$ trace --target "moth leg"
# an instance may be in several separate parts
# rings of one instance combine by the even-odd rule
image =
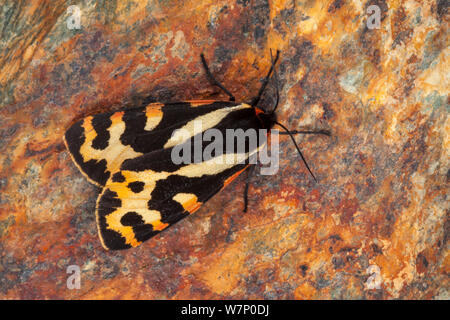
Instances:
[[[255,166],[256,165],[252,165],[247,171],[247,175],[245,187],[243,196],[244,198],[244,207],[243,211],[244,213],[247,212],[248,204],[248,194],[250,179],[254,172]]]
[[[229,102],[230,101],[235,101],[235,97],[213,76],[208,66],[205,58],[203,54],[203,53],[200,55],[203,66],[206,72],[208,77],[212,84],[217,86],[225,92],[230,98]]]
[[[275,59],[272,60],[272,63],[270,69],[261,86],[257,96],[255,98],[254,97],[250,103],[251,106],[256,106],[260,100],[263,93],[267,85],[271,75],[278,60],[280,51],[278,50],[277,49]]]

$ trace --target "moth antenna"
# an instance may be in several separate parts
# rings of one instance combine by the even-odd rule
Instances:
[[[278,106],[279,102],[279,85],[276,70],[275,72],[274,70],[273,75],[275,81],[276,93],[276,102],[274,107],[270,113],[270,115],[274,114]],[[273,65],[274,63],[274,58],[273,60],[272,50],[270,48],[271,61]]]
[[[276,124],[283,128],[285,131],[291,138],[300,156],[309,172],[316,182],[317,182],[317,180],[306,161],[298,145],[295,140],[293,135],[284,125],[280,123],[275,121],[275,125]]]
[[[255,98],[254,97],[250,103],[251,106],[254,107],[257,105],[261,98],[262,94],[265,89],[267,85],[271,75],[274,69],[274,67],[278,60],[280,51],[278,50],[277,49],[275,58],[272,63],[269,71],[267,75],[264,80],[263,84],[261,86],[257,96]]]

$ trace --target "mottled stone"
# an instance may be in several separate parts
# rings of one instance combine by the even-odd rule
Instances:
[[[2,0],[0,6],[0,298],[18,299],[93,298],[206,299],[210,298],[305,299],[449,299],[449,208],[448,203],[450,131],[449,108],[449,17],[447,1],[286,1],[248,0],[226,1],[18,1]],[[296,137],[319,183],[312,181],[288,137],[281,137],[280,171],[274,176],[254,176],[250,190],[249,212],[242,214],[244,181],[241,177],[191,216],[137,248],[118,252],[106,252],[99,243],[94,214],[98,188],[88,183],[71,161],[61,139],[68,126],[86,115],[159,101],[195,99],[227,98],[208,82],[198,56],[203,51],[216,75],[239,100],[247,101],[258,92],[260,80],[270,65],[270,49],[282,50],[277,73],[280,90],[279,120],[291,128],[330,128],[333,137],[307,136]],[[66,283],[70,264],[81,267],[81,288],[69,290]],[[380,29],[367,28],[367,8],[374,4],[381,9]],[[81,29],[68,29],[69,5],[77,5],[81,14]],[[273,82],[261,104],[269,109],[274,101]]]

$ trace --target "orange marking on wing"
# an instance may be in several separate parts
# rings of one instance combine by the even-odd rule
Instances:
[[[173,199],[181,204],[186,211],[190,213],[192,213],[196,211],[202,204],[202,202],[199,202],[197,196],[194,194],[180,193],[176,195],[175,195]]]
[[[186,102],[190,103],[191,107],[195,107],[204,105],[211,104],[215,102],[217,102],[217,100],[189,100]]]
[[[146,125],[144,129],[148,131],[152,130],[159,124],[162,119],[163,115],[163,113],[161,109],[164,105],[161,103],[152,103],[146,107],[146,114],[147,120]]]
[[[164,106],[164,104],[159,102],[153,102],[155,103],[151,103],[146,106],[147,109],[152,108],[158,109]]]
[[[183,204],[183,206],[185,209],[187,211],[192,214],[193,213],[201,207],[202,203],[203,202],[198,202],[196,198],[195,200],[194,198],[187,202],[188,203]]]
[[[132,228],[133,227],[126,226],[128,227],[124,227],[120,230],[120,234],[124,237],[126,238],[126,242],[132,246],[132,247],[136,247],[143,243],[139,241],[138,241],[135,236],[135,234]]]
[[[93,117],[91,116],[85,118],[82,125],[84,129],[85,137],[86,141],[91,142],[96,138],[97,134],[93,127],[92,122]]]
[[[153,227],[153,230],[160,231],[164,230],[165,228],[169,226],[169,224],[165,223],[163,223],[159,220],[155,221],[154,221],[151,223]]]
[[[244,171],[249,167],[249,165],[245,165],[247,166],[243,169],[237,172],[225,180],[222,189],[226,187],[228,185]]]
[[[113,125],[121,121],[122,121],[122,117],[124,113],[124,111],[120,111],[122,112],[116,112],[113,114],[112,114],[110,118],[112,122],[112,126]]]
[[[150,118],[155,117],[161,117],[163,113],[160,108],[152,107],[147,107],[146,110],[146,116]]]
[[[118,215],[110,214],[105,216],[107,227],[107,228],[117,232],[126,239],[125,242],[133,247],[135,247],[141,244],[143,242],[138,241],[135,236],[135,234],[132,227],[130,226],[123,226],[120,222],[119,218],[120,216]],[[101,225],[97,222],[98,229]],[[101,235],[101,230],[99,228],[99,234]],[[97,202],[97,211],[98,209],[98,200]],[[104,246],[104,243],[102,239],[102,243]],[[100,196],[98,199],[102,197]]]

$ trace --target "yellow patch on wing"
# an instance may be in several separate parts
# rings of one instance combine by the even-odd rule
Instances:
[[[196,211],[202,204],[201,202],[198,202],[198,199],[196,195],[191,193],[179,193],[171,198],[181,204],[186,211],[190,213],[192,213]]]
[[[92,123],[93,117],[91,116],[84,119],[82,127],[83,127],[85,135],[85,141],[79,150],[84,162],[92,160],[100,161],[104,159],[107,162],[106,167],[109,172],[113,172],[117,171],[124,160],[134,158],[142,155],[142,153],[134,151],[132,147],[123,145],[120,140],[120,137],[125,130],[125,124],[122,120],[124,112],[116,112],[111,117],[112,124],[108,129],[110,136],[107,147],[105,149],[99,150],[92,147],[93,140],[97,137],[97,133],[93,127]]]

